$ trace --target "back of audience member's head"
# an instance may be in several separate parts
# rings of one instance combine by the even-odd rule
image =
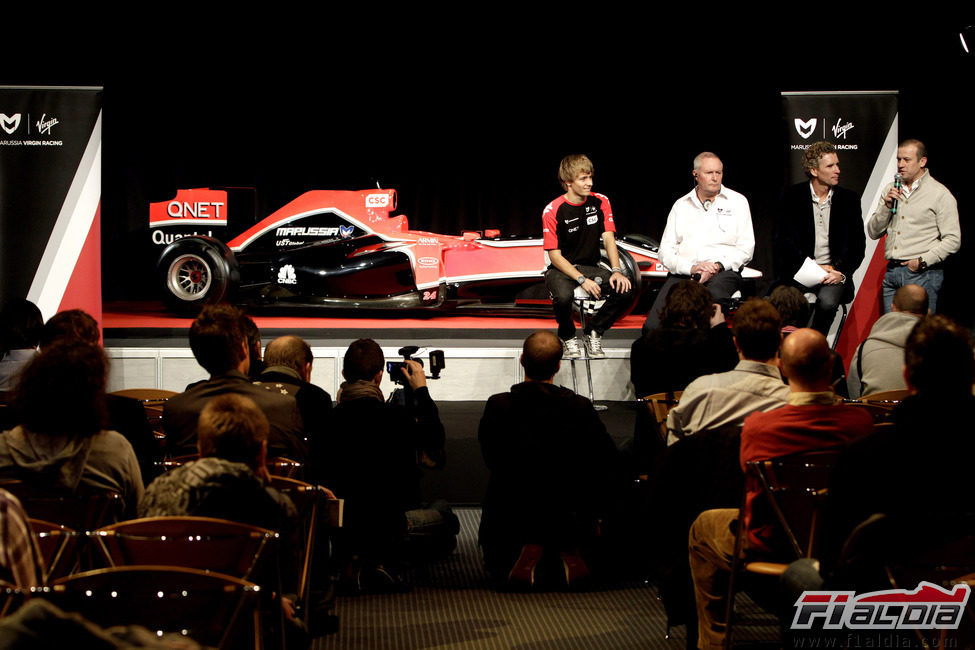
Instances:
[[[41,434],[54,435],[63,434],[82,437],[94,435],[105,426],[105,388],[107,364],[103,349],[77,341],[64,341],[44,348],[23,371],[15,393],[14,404],[22,424],[30,431]]]
[[[197,361],[212,375],[224,374],[237,368],[244,358],[244,349],[246,342],[243,320],[243,313],[238,309],[229,305],[210,305],[204,307],[191,326],[189,333],[190,346]]]
[[[526,378],[536,381],[546,381],[551,379],[559,369],[562,352],[562,344],[558,336],[548,330],[539,330],[527,337],[523,345],[523,351],[521,357],[521,363],[524,369]]]
[[[288,335],[276,338],[268,344],[263,357],[267,367],[280,366],[290,368],[303,377],[306,364],[312,363],[314,358],[310,346],[300,337]]]
[[[824,334],[809,328],[801,328],[786,337],[781,346],[781,362],[783,374],[790,380],[790,385],[794,388],[801,384],[806,389],[822,391],[828,390],[831,384],[834,359]]]
[[[264,460],[263,456],[265,444],[269,434],[269,421],[253,400],[245,396],[230,393],[214,397],[206,405],[200,413],[197,430],[199,452],[202,457],[214,457],[245,464],[255,471],[259,469]]]
[[[96,346],[100,344],[100,333],[97,322],[91,315],[81,309],[72,309],[59,312],[53,316],[45,323],[42,331],[40,344],[42,349],[47,346],[60,342],[76,341]]]
[[[343,375],[347,381],[352,382],[361,380],[372,381],[383,369],[385,361],[381,347],[373,339],[359,339],[350,344],[343,359]]]
[[[0,310],[0,354],[14,349],[32,349],[37,347],[40,339],[40,335],[43,324],[43,318],[39,309],[34,303],[26,299],[13,299],[6,302]]]
[[[975,356],[973,352],[970,332],[946,316],[935,314],[920,319],[907,338],[905,349],[905,379],[909,387],[921,394],[957,397],[970,396],[975,375]]]
[[[772,359],[776,356],[781,340],[781,319],[777,310],[770,302],[757,298],[751,298],[744,303],[734,315],[732,330],[738,348],[744,358],[748,360],[759,361],[767,361]]]
[[[708,289],[700,283],[692,280],[685,280],[677,283],[672,287],[666,298],[660,317],[662,326],[669,328],[706,329],[710,326],[710,319],[714,308],[712,295]]]
[[[262,358],[262,341],[260,331],[254,320],[250,317],[246,315],[242,315],[242,323],[251,359],[254,360]]]
[[[928,314],[929,304],[929,299],[926,290],[921,286],[914,284],[908,284],[901,287],[895,292],[892,303],[892,310],[922,316]]]
[[[782,321],[783,327],[803,327],[808,323],[810,315],[810,304],[801,291],[795,287],[786,285],[780,285],[773,290],[769,297],[769,301],[778,311]]]

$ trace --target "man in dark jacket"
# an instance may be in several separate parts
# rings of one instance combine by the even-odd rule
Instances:
[[[200,413],[210,399],[218,395],[229,393],[244,395],[255,402],[268,419],[270,426],[268,448],[272,456],[282,455],[305,463],[308,455],[303,439],[303,425],[295,398],[289,395],[275,394],[253,384],[247,377],[250,367],[250,355],[243,324],[243,313],[230,305],[211,305],[204,308],[191,326],[189,334],[190,346],[198,362],[210,375],[209,380],[192,385],[189,389],[169,400],[163,410],[163,427],[167,437],[167,444],[173,452],[185,454],[195,453],[197,444],[196,429]]]
[[[400,570],[407,559],[416,560],[448,554],[456,545],[457,519],[445,504],[439,508],[420,507],[420,458],[431,459],[431,465],[438,467],[444,464],[445,433],[436,405],[430,396],[422,366],[417,361],[406,361],[400,372],[409,390],[405,406],[385,402],[380,388],[385,362],[382,348],[372,339],[359,339],[349,346],[343,361],[343,375],[346,380],[340,387],[330,426],[324,438],[324,482],[340,497],[345,499],[344,526],[337,548],[338,561],[349,561],[349,575],[354,581],[350,588],[359,591],[376,591],[403,586]]]
[[[264,353],[265,369],[253,383],[270,392],[294,397],[303,421],[305,445],[309,448],[311,465],[304,478],[317,480],[320,466],[323,461],[320,457],[324,453],[322,437],[326,431],[332,408],[332,399],[327,391],[311,383],[311,371],[314,358],[310,346],[300,337],[288,335],[276,338],[269,343]]]
[[[521,361],[527,381],[513,386],[510,392],[494,395],[488,400],[479,428],[479,440],[485,462],[491,473],[483,508],[479,538],[487,567],[500,581],[534,584],[536,567],[544,554],[556,562],[559,557],[568,583],[588,574],[587,563],[593,562],[592,548],[601,527],[601,514],[609,505],[618,457],[615,445],[589,400],[551,383],[558,369],[562,353],[560,339],[549,331],[537,331],[525,340]]]
[[[863,260],[865,245],[864,227],[860,207],[860,198],[855,192],[839,187],[840,169],[835,146],[826,142],[815,142],[803,154],[803,168],[811,180],[792,186],[784,192],[775,226],[774,245],[776,284],[791,283],[818,296],[810,326],[827,335],[839,305],[852,301],[854,295],[853,274]],[[815,284],[805,285],[793,279],[807,258],[819,266],[821,277]]]

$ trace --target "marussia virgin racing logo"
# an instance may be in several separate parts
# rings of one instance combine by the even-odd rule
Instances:
[[[880,630],[903,629],[958,629],[971,591],[968,584],[958,584],[950,591],[928,582],[921,582],[915,590],[897,589],[864,593],[858,596],[853,591],[805,591],[795,603],[796,611],[791,627],[795,629],[837,629]]]

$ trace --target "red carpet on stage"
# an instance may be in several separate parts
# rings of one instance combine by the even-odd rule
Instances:
[[[401,328],[487,330],[509,329],[514,330],[556,329],[555,318],[480,316],[438,314],[423,318],[409,317],[361,318],[313,316],[282,316],[252,315],[260,329],[314,329],[318,328],[339,329],[390,329]],[[103,308],[103,329],[156,328],[188,329],[192,322],[192,318],[177,316],[170,312],[159,302],[107,302]],[[640,329],[645,319],[644,314],[627,316],[616,323],[614,329]]]

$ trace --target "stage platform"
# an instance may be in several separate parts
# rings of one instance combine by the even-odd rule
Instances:
[[[382,346],[386,358],[396,360],[398,348],[411,344],[422,348],[417,356],[423,360],[431,349],[444,349],[446,366],[440,379],[429,382],[431,393],[436,401],[482,401],[522,380],[519,358],[523,339],[537,329],[555,329],[554,318],[539,318],[426,314],[377,318],[325,317],[318,311],[284,315],[280,311],[250,313],[261,330],[263,344],[286,333],[303,337],[312,347],[315,358],[312,380],[334,396],[341,382],[341,361],[349,342],[361,337],[373,338]],[[109,390],[128,388],[162,388],[181,392],[188,383],[207,377],[193,357],[188,344],[188,329],[193,319],[174,316],[158,302],[106,303],[103,312],[104,345],[111,362]],[[627,316],[604,336],[605,359],[592,360],[591,365],[595,400],[628,401],[635,398],[629,379],[630,344],[639,336],[644,316]],[[573,388],[571,364],[564,362],[555,382]],[[576,361],[578,392],[588,394],[585,364]],[[385,376],[382,388],[387,395],[394,387]]]

